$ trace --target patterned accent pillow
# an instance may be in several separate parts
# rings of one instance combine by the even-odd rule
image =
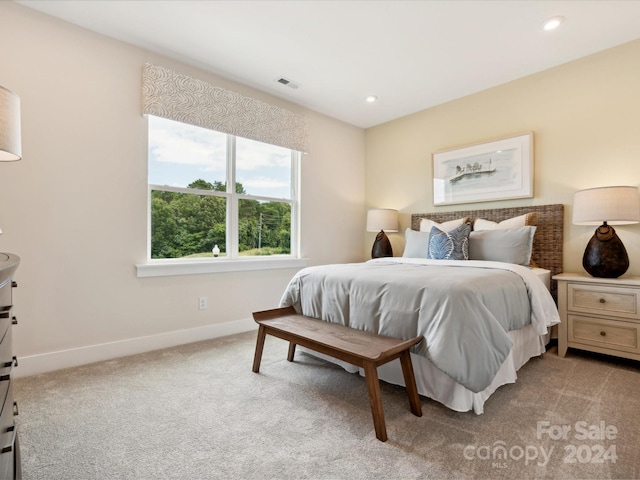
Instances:
[[[445,232],[434,226],[430,233],[427,255],[427,259],[454,260],[469,260],[469,255],[468,251],[469,243],[469,237],[471,229],[470,223],[466,223],[449,232]]]

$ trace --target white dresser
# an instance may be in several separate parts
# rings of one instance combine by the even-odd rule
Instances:
[[[17,480],[21,478],[20,448],[19,447],[17,427],[15,421],[15,417],[18,413],[17,403],[14,401],[12,384],[14,367],[18,366],[18,359],[13,355],[12,340],[13,326],[18,323],[13,310],[13,289],[18,286],[12,279],[21,259],[17,255],[0,253],[0,479],[7,480]]]
[[[562,273],[553,277],[558,283],[558,305],[561,322],[558,329],[558,354],[562,357],[566,355],[568,347],[633,359],[640,361],[640,278],[634,277],[611,279],[592,277],[586,274]]]

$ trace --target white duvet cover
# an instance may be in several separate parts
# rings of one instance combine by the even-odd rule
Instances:
[[[309,316],[399,338],[408,338],[421,334],[427,339],[412,354],[419,392],[459,411],[473,410],[482,414],[484,401],[499,385],[515,381],[516,372],[530,357],[544,352],[544,343],[541,339],[550,326],[559,322],[557,310],[547,288],[535,272],[525,267],[497,262],[471,261],[451,261],[394,258],[374,260],[361,264],[312,267],[302,270],[293,278],[283,296],[281,306],[293,305],[299,312]],[[379,369],[380,378],[392,383],[403,384],[399,366],[393,362]]]

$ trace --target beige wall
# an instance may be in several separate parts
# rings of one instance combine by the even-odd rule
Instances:
[[[248,326],[252,311],[275,307],[294,269],[137,279],[134,265],[146,260],[147,158],[146,120],[140,115],[141,68],[145,62],[155,63],[310,116],[312,149],[302,162],[302,253],[313,264],[362,260],[362,238],[364,227],[364,131],[180,63],[107,38],[41,14],[11,2],[0,2],[0,28],[4,40],[0,44],[0,84],[17,93],[22,101],[23,161],[0,166],[0,251],[16,253],[21,257],[15,302],[20,323],[13,333],[16,353],[24,359],[22,373],[63,366],[140,349],[145,342],[134,341],[132,348],[122,348],[126,340],[168,335],[164,342],[173,342],[170,332],[199,329],[208,334],[215,331],[204,327],[242,321]],[[199,312],[196,299],[207,295],[209,308]],[[150,348],[159,344],[149,340]]]
[[[170,343],[184,338],[174,332],[187,331],[210,335],[230,330],[212,328],[234,324],[249,325],[250,312],[275,306],[294,269],[137,279],[134,266],[146,256],[146,121],[140,114],[140,79],[143,62],[152,62],[310,116],[312,150],[302,164],[302,253],[312,264],[357,261],[368,258],[374,234],[363,235],[365,207],[399,208],[403,230],[408,225],[410,212],[554,203],[566,204],[565,271],[581,271],[581,256],[593,228],[570,225],[572,195],[575,190],[599,185],[640,184],[640,94],[640,41],[635,42],[364,131],[239,84],[51,18],[11,2],[0,2],[0,26],[5,41],[0,42],[0,84],[18,93],[22,99],[23,161],[0,165],[0,250],[21,255],[15,303],[19,321],[14,338],[16,354],[23,359],[18,374],[111,356],[158,345],[157,336]],[[432,204],[431,152],[526,131],[535,132],[535,195],[533,199],[434,208]],[[617,228],[630,253],[631,274],[640,275],[640,225]],[[404,242],[402,233],[390,235],[396,254],[401,254]],[[199,312],[196,298],[207,295],[210,308]]]
[[[578,189],[610,185],[640,185],[640,46],[639,40],[515,81],[366,130],[366,202],[368,207],[398,208],[401,213],[401,232],[410,224],[409,213],[559,203],[565,204],[564,271],[582,272],[582,253],[595,227],[571,226],[573,192]],[[534,133],[535,164],[534,198],[507,201],[433,207],[431,154],[436,151],[529,131]],[[640,224],[615,228],[628,250],[631,265],[627,275],[640,275]],[[401,254],[404,244],[403,233],[389,235],[397,255]],[[365,250],[370,248],[374,234],[368,234],[364,244]]]

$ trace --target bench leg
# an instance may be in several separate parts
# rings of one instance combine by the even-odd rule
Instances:
[[[287,359],[289,362],[293,362],[295,353],[296,345],[294,342],[290,341],[289,344],[288,354]]]
[[[366,380],[368,388],[370,404],[372,413],[376,436],[380,441],[384,442],[387,440],[387,436],[384,415],[381,398],[380,387],[378,378],[376,365],[372,362],[364,362],[364,368]]]
[[[418,393],[411,361],[410,352],[407,350],[400,355],[400,359],[407,393],[409,398],[410,408],[411,412],[418,417],[422,417],[422,412],[421,405]]]
[[[254,358],[253,366],[252,371],[257,374],[259,371],[264,345],[266,334],[266,330],[264,326],[260,324],[259,327]]]

